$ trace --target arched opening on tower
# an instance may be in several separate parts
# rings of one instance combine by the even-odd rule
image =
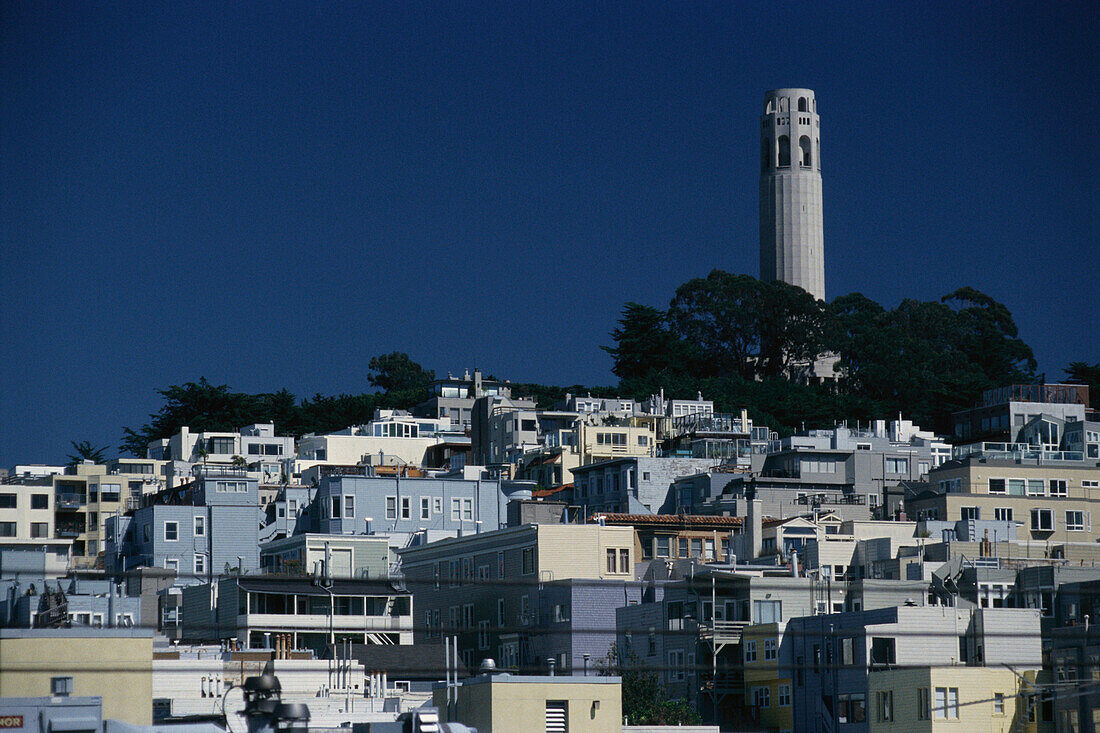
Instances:
[[[768,170],[771,165],[771,150],[770,139],[763,139],[761,145],[761,166],[763,171]]]
[[[812,167],[812,150],[811,141],[808,136],[800,136],[799,145],[801,153],[801,163],[802,167]]]
[[[798,112],[804,112],[808,111],[808,105],[806,97],[800,97],[798,103]]]
[[[790,140],[788,136],[783,135],[778,138],[778,163],[779,167],[790,167],[791,163],[791,151]]]

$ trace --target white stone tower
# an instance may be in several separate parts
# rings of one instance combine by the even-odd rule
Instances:
[[[825,298],[824,277],[822,201],[822,183],[820,169],[820,123],[813,90],[786,87],[766,92],[761,124],[760,249],[761,281],[780,280],[802,288],[819,300]]]

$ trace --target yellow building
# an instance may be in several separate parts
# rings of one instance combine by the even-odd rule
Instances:
[[[757,723],[767,731],[789,731],[794,729],[792,701],[793,696],[789,650],[782,648],[784,622],[746,626],[742,633],[742,651],[744,667],[744,697],[747,706],[751,706]]]
[[[1054,729],[1050,723],[1029,722],[1025,698],[1020,696],[1022,682],[1019,676],[1008,668],[956,666],[872,670],[868,676],[868,699],[867,716],[870,733],[970,733],[976,731],[995,733],[1041,733]],[[1036,672],[1030,670],[1025,676],[1033,681]]]
[[[145,629],[82,629],[0,629],[0,697],[97,696],[103,699],[103,717],[137,725],[152,725],[152,631]]]
[[[440,711],[441,721],[458,722],[474,727],[481,733],[529,733],[533,731],[583,731],[587,733],[619,733],[622,729],[621,682],[620,677],[574,676],[514,676],[506,674],[484,674],[464,680],[454,689],[455,697],[453,704],[448,706],[448,691],[445,684],[437,684],[433,691],[433,703]]]

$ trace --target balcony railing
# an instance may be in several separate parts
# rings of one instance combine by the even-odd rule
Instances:
[[[714,620],[708,623],[700,623],[698,627],[699,637],[704,640],[717,644],[733,644],[740,643],[744,627],[748,625],[748,622]]]
[[[86,503],[86,498],[84,494],[68,493],[57,493],[55,496],[55,507],[58,509],[78,509]]]
[[[76,525],[58,525],[55,530],[56,537],[62,539],[76,538],[82,533],[86,531],[85,527]]]

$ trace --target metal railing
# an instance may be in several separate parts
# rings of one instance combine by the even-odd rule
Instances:
[[[55,496],[55,507],[58,509],[65,509],[78,508],[82,506],[86,503],[86,497],[84,494],[70,493],[57,493]]]
[[[709,622],[701,622],[698,626],[698,633],[700,638],[705,640],[723,644],[735,644],[741,641],[743,630],[750,623],[737,621],[714,620]]]

